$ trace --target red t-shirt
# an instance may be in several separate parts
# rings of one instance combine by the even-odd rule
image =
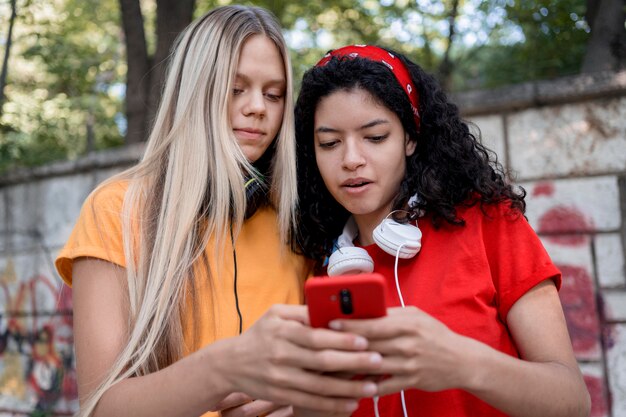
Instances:
[[[428,217],[420,219],[419,226],[423,234],[421,251],[413,259],[400,259],[398,266],[399,282],[405,305],[414,305],[441,321],[455,332],[481,341],[499,351],[518,357],[518,352],[506,326],[506,317],[513,304],[530,289],[546,279],[553,279],[559,289],[561,282],[561,272],[555,267],[537,236],[523,216],[511,212],[506,204],[487,207],[485,216],[479,206],[458,208],[458,214],[467,223],[462,227],[446,224],[435,230]],[[455,389],[432,393],[413,389],[405,391],[408,417],[504,416],[505,415],[467,392]],[[365,248],[374,260],[375,272],[381,273],[387,279],[387,306],[399,306],[400,302],[395,285],[394,270],[395,257],[389,255],[374,244]],[[399,393],[379,398],[378,408],[381,417],[403,417]],[[353,416],[374,416],[372,399],[363,399]]]

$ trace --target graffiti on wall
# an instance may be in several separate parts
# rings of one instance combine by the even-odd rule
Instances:
[[[30,416],[71,415],[77,406],[77,394],[73,350],[72,323],[72,303],[71,292],[67,287],[55,285],[54,281],[43,275],[37,275],[25,280],[17,280],[12,261],[8,261],[4,272],[0,277],[0,296],[5,307],[0,313],[0,394],[0,411],[13,412],[25,412]],[[49,300],[54,300],[54,309],[46,311],[44,306],[51,304]]]
[[[596,291],[592,271],[580,265],[561,262],[556,264],[562,273],[562,286],[559,293],[574,351],[578,359],[596,361],[601,359],[602,355],[601,339],[603,335],[598,309],[601,295]],[[549,242],[566,250],[587,249],[592,243],[591,235],[595,229],[594,220],[575,205],[554,204],[539,217],[537,231]],[[583,375],[592,400],[591,417],[606,417],[609,413],[607,385],[605,379],[590,375]],[[540,182],[535,185],[531,193],[532,198],[544,197],[553,198],[556,191],[553,182]],[[576,256],[568,256],[567,259],[576,260]]]

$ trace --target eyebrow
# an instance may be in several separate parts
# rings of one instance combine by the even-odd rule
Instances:
[[[285,85],[286,83],[286,79],[284,78],[276,78],[278,79],[273,79],[269,80],[266,84],[273,85]],[[246,82],[250,82],[250,77],[246,76],[245,74],[237,73],[235,75],[235,79],[239,78]]]
[[[375,119],[361,126],[358,130],[362,130],[366,129],[382,124],[387,124],[391,123],[388,120],[384,119]],[[315,128],[315,133],[335,133],[340,131],[339,129],[335,129],[330,127],[322,126],[321,126],[316,129]]]

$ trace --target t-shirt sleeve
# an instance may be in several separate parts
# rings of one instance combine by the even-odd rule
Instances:
[[[501,204],[488,210],[488,215],[483,222],[483,230],[486,249],[494,284],[496,288],[498,309],[501,319],[506,322],[507,314],[516,301],[536,285],[548,279],[552,279],[559,290],[561,285],[561,273],[553,263],[540,240],[523,215],[511,211],[507,204]]]
[[[111,183],[97,189],[90,194],[83,204],[78,220],[68,240],[55,261],[55,265],[60,275],[66,284],[72,286],[72,267],[75,260],[81,257],[90,257],[105,260],[125,268],[125,260],[122,239],[122,228],[121,213],[126,186],[122,183]]]

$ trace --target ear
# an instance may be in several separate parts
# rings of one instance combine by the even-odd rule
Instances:
[[[416,147],[416,141],[410,139],[408,133],[405,133],[405,154],[407,157],[412,156],[415,151]]]

